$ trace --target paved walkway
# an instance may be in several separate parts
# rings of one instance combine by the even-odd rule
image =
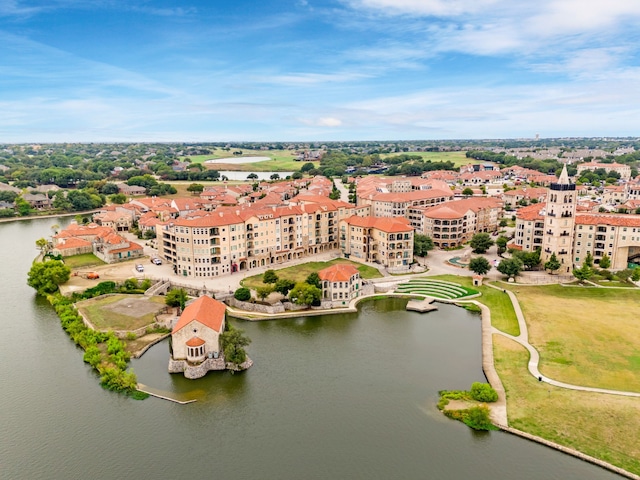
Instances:
[[[534,377],[541,381],[557,387],[574,390],[634,397],[640,397],[640,393],[636,392],[604,389],[570,384],[552,379],[541,374],[539,368],[540,356],[538,351],[528,342],[528,331],[525,319],[518,300],[516,296],[512,291],[503,289],[509,296],[514,308],[518,321],[520,332],[519,336],[514,336],[501,331],[494,327],[491,327],[492,333],[499,334],[517,342],[526,348],[530,354],[530,358],[528,364],[528,370]],[[487,285],[493,288],[501,289],[493,285]]]

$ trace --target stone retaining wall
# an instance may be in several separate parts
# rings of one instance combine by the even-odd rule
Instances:
[[[220,371],[228,369],[235,371],[240,371],[248,369],[253,365],[253,361],[248,356],[246,361],[239,365],[225,362],[224,358],[222,355],[218,358],[209,358],[197,365],[191,365],[185,360],[175,360],[170,357],[168,368],[168,373],[184,373],[184,376],[189,379],[195,379],[203,377],[210,371]]]
[[[226,300],[226,303],[232,307],[251,312],[274,314],[281,313],[285,312],[285,307],[280,301],[272,305],[267,305],[257,304],[249,302],[243,302],[231,297]]]

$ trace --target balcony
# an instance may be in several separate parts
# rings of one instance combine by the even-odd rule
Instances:
[[[546,231],[547,235],[553,235],[553,231],[550,229]]]
[[[562,237],[567,237],[571,234],[569,232],[565,231],[564,231],[559,235]]]
[[[564,250],[560,250],[559,253],[559,255],[564,255],[568,254],[568,251],[563,249]]]
[[[545,253],[550,254],[552,253],[551,249],[547,248],[544,249]]]
[[[596,235],[595,238],[596,241],[602,241],[606,240],[606,235]]]
[[[605,248],[605,244],[604,243],[600,243],[596,242],[594,245],[595,248],[598,249],[603,249]]]
[[[551,217],[556,217],[556,214],[553,212],[547,212],[547,215]]]
[[[561,217],[565,218],[569,218],[572,217],[572,213],[570,212],[563,212],[561,215]]]
[[[542,231],[544,230],[534,230],[534,236],[542,236],[544,232]]]

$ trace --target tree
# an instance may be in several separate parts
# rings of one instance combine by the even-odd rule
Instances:
[[[318,304],[321,298],[322,292],[319,288],[313,285],[306,283],[297,283],[290,293],[290,297],[294,303],[301,305],[309,305]]]
[[[589,252],[587,252],[587,254],[584,260],[583,266],[584,265],[585,265],[592,269],[593,265],[593,257],[591,253]]]
[[[314,163],[308,162],[304,164],[303,164],[301,168],[300,167],[300,172],[304,173],[314,169],[315,167]]]
[[[274,284],[278,281],[278,277],[274,270],[269,269],[271,270],[266,270],[263,275],[263,283],[268,284]]]
[[[491,269],[491,265],[489,261],[484,257],[480,256],[474,258],[470,260],[469,265],[469,269],[475,273],[479,275],[484,275]]]
[[[204,189],[204,185],[195,183],[191,183],[187,188],[187,191],[191,192],[193,195],[202,193]]]
[[[482,402],[496,402],[498,399],[498,395],[496,391],[487,383],[474,382],[471,387],[470,393],[472,398],[477,401]]]
[[[600,268],[604,269],[608,269],[611,265],[611,261],[609,256],[606,254],[604,254],[600,260],[599,264]]]
[[[168,292],[165,299],[165,303],[167,306],[179,308],[183,310],[186,304],[187,298],[188,300],[187,293],[184,289],[175,289]]]
[[[312,272],[312,273],[308,275],[305,281],[305,283],[309,284],[318,288],[321,288],[321,281],[319,276],[317,272]]]
[[[227,322],[225,330],[220,336],[221,344],[225,359],[225,361],[233,364],[240,365],[246,361],[246,352],[243,348],[250,344],[251,340],[245,335],[243,330],[234,328],[229,324]]]
[[[538,266],[540,262],[540,251],[541,250],[537,249],[533,252],[519,251],[515,251],[511,256],[520,260],[523,264],[524,268],[528,269],[532,269]]]
[[[34,263],[28,274],[28,285],[37,290],[38,294],[45,295],[57,291],[60,285],[68,281],[72,270],[61,261],[55,259],[50,261]]]
[[[632,281],[636,282],[640,281],[640,267],[635,267],[632,272],[631,279]]]
[[[242,301],[249,301],[251,298],[251,293],[249,289],[244,287],[241,287],[236,290],[234,294],[234,298],[237,300]]]
[[[247,177],[248,180],[254,180],[258,179],[258,175],[255,173],[250,173]]]
[[[420,256],[422,257],[427,256],[428,252],[434,248],[433,240],[429,236],[421,234],[414,234],[414,246],[413,250],[414,256]]]
[[[115,204],[122,204],[126,203],[127,199],[126,195],[121,193],[117,193],[110,196],[110,198],[111,202]]]
[[[496,239],[497,251],[498,255],[501,255],[506,251],[508,242],[509,240],[507,236],[501,235]]]
[[[256,292],[261,301],[263,301],[274,291],[272,286],[270,285],[266,285],[268,286],[257,287]]]
[[[275,291],[285,296],[294,288],[295,284],[296,283],[291,280],[287,279],[278,279],[276,283],[275,282],[274,291]]]
[[[502,218],[499,223],[499,226],[502,227],[506,227],[508,224],[508,220],[504,218]]]
[[[473,189],[469,188],[471,187],[467,187],[462,191],[462,195],[466,197],[471,196],[474,194]]]
[[[503,259],[497,267],[497,270],[501,273],[510,277],[514,277],[518,275],[524,266],[521,260],[517,258],[512,258],[510,259]]]
[[[560,262],[557,258],[555,252],[554,252],[549,259],[544,265],[545,270],[549,270],[552,273],[559,269],[561,267],[561,263]]]
[[[44,252],[48,244],[47,240],[44,238],[40,238],[35,242],[38,249],[42,252]]]
[[[278,180],[280,179],[280,175],[277,173],[273,173],[272,175],[271,173],[270,179],[274,181]]]
[[[476,233],[472,238],[470,242],[470,246],[472,247],[474,253],[482,254],[486,252],[494,243],[489,234],[487,233]]]
[[[582,283],[587,280],[592,276],[593,272],[591,267],[585,262],[582,266],[582,267],[574,269],[573,272],[574,277],[581,283]]]

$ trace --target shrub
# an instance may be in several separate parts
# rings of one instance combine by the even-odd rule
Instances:
[[[264,272],[263,277],[263,283],[268,284],[274,284],[278,281],[278,277],[274,270],[268,270]]]
[[[234,298],[237,300],[242,301],[249,301],[251,298],[251,293],[249,289],[244,287],[241,287],[236,290],[234,294]]]
[[[470,393],[472,398],[477,401],[484,402],[494,402],[498,400],[498,394],[488,383],[473,382]]]

